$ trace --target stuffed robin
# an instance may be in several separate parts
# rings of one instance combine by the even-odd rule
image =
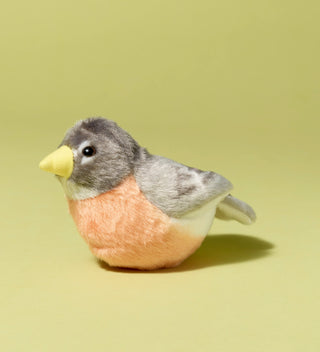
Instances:
[[[200,246],[211,226],[215,216],[221,219],[228,220],[234,219],[243,224],[250,224],[255,221],[255,213],[250,206],[230,195],[232,184],[222,176],[214,172],[201,170],[183,165],[167,158],[151,154],[113,121],[102,118],[90,118],[78,122],[67,132],[59,148],[40,162],[40,169],[54,173],[62,184],[69,206],[70,212],[80,233],[95,256],[112,266],[149,270],[177,266]]]

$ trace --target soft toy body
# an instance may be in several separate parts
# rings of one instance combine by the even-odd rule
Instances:
[[[40,167],[45,170],[56,174],[61,182],[68,200],[70,212],[80,233],[95,256],[113,266],[152,270],[160,268],[177,266],[200,246],[211,226],[215,215],[224,220],[234,219],[245,224],[251,224],[255,219],[255,213],[249,205],[233,197],[229,193],[232,188],[231,183],[220,175],[209,171],[203,171],[180,164],[166,158],[152,155],[114,122],[101,118],[91,118],[80,121],[68,131],[60,147],[41,162]]]

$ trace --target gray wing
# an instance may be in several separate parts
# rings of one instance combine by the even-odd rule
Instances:
[[[232,188],[232,184],[222,176],[216,173],[209,171],[204,171],[186,166],[166,158],[165,157],[150,155],[137,165],[134,173],[137,184],[148,200],[159,208],[167,215],[173,217],[180,217],[186,213],[197,208],[211,200],[220,197],[222,199],[229,193]]]

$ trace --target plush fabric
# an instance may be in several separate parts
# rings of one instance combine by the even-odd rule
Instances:
[[[147,159],[137,162],[134,173],[138,186],[148,199],[165,213],[170,216],[175,217],[180,217],[212,200],[229,193],[233,187],[230,181],[215,172],[208,171],[204,171],[184,165],[162,156],[150,155]]]
[[[61,144],[63,146],[67,146],[73,151],[73,171],[69,178],[58,176],[67,197],[74,200],[81,200],[98,196],[107,192],[118,186],[130,175],[134,175],[138,187],[147,199],[169,217],[180,218],[193,211],[204,206],[212,201],[220,199],[222,206],[218,208],[217,215],[222,219],[234,219],[246,224],[254,222],[255,216],[253,209],[247,204],[230,196],[224,202],[223,198],[233,189],[231,182],[221,175],[211,171],[203,171],[199,169],[187,166],[164,157],[151,154],[136,141],[124,130],[113,121],[102,118],[89,118],[78,122],[67,132]],[[97,152],[90,158],[82,153],[85,147],[92,147]]]
[[[228,196],[224,198],[222,202],[220,202],[217,208],[216,217],[223,220],[235,220],[243,224],[248,225],[252,224],[256,219],[256,214],[250,206],[244,202],[236,198],[229,194]]]
[[[212,171],[205,171],[184,165],[164,157],[151,154],[113,121],[102,118],[89,118],[78,122],[66,133],[59,150],[70,150],[66,158],[55,152],[54,163],[46,163],[47,158],[39,165],[45,170],[56,174],[62,185],[69,203],[70,210],[80,233],[96,256],[113,266],[147,269],[176,266],[195,251],[200,245],[210,228],[215,216],[225,220],[233,219],[245,224],[249,224],[255,221],[255,213],[249,205],[233,197],[229,193],[233,186],[226,178]],[[72,169],[62,173],[59,166],[67,160]],[[88,155],[87,150],[92,150]]]
[[[155,269],[165,267],[173,267],[178,265],[201,245],[204,237],[195,236],[178,223],[172,223],[169,217],[158,208],[148,201],[140,190],[133,176],[129,176],[117,187],[96,197],[82,200],[68,200],[70,212],[73,217],[79,231],[82,236],[88,244],[93,254],[110,265],[114,266],[144,269]]]

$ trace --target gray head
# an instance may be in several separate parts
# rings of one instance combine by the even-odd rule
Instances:
[[[57,176],[61,182],[68,197],[74,199],[82,199],[92,197],[110,190],[116,186],[125,178],[132,173],[135,161],[139,158],[140,148],[136,141],[113,121],[98,117],[99,118],[90,118],[77,122],[72,128],[68,130],[60,146],[67,146],[73,151],[73,167],[72,172],[69,178]]]

